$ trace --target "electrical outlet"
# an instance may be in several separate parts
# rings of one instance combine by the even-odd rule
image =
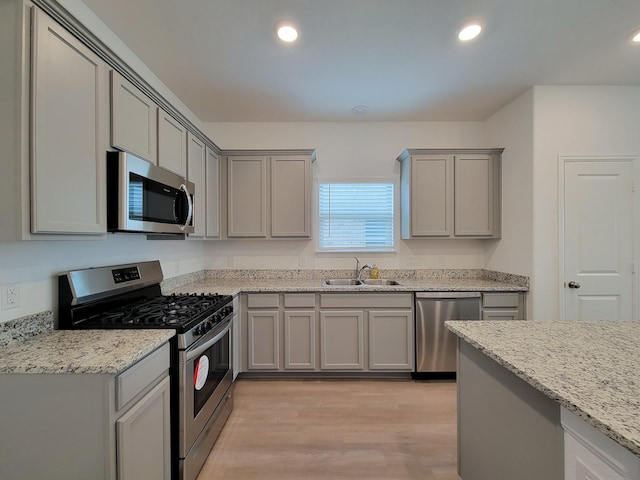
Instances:
[[[6,310],[7,309],[15,308],[19,307],[20,303],[20,292],[18,284],[9,284],[2,286],[2,309]]]
[[[446,257],[444,256],[439,256],[438,259],[438,264],[441,268],[442,267],[446,266]]]

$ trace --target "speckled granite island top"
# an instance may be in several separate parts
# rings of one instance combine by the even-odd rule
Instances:
[[[97,373],[118,374],[164,344],[175,335],[175,331],[170,329],[115,330],[55,330],[32,337],[31,339],[9,345],[0,349],[0,373],[58,374],[63,373]]]
[[[636,455],[640,456],[640,324],[631,322],[619,323],[551,322],[449,321],[446,326],[467,342],[564,407],[569,410]]]

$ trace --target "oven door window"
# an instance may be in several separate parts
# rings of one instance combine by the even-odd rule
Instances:
[[[194,360],[194,372],[192,385],[194,393],[194,418],[195,418],[222,380],[230,368],[230,357],[229,353],[230,337],[228,332],[224,337],[214,344],[199,357]]]

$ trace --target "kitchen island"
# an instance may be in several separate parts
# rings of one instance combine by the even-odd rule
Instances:
[[[540,479],[574,479],[587,478],[640,479],[640,363],[640,327],[637,323],[513,322],[448,322],[447,327],[459,336],[458,361],[458,399],[459,471],[463,480],[497,478]]]

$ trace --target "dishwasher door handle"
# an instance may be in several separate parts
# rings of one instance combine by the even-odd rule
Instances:
[[[416,292],[414,296],[418,299],[423,298],[440,299],[444,299],[453,298],[451,299],[460,298],[481,298],[481,292]]]

